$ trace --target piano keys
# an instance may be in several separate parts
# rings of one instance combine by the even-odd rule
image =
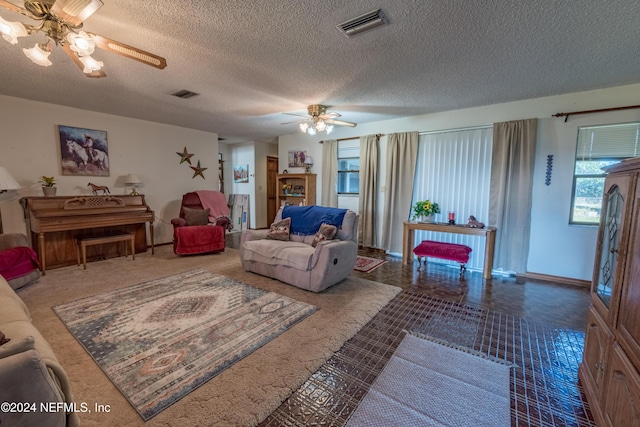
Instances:
[[[24,210],[28,236],[39,257],[43,274],[47,269],[77,264],[76,239],[80,237],[96,237],[119,233],[135,233],[135,247],[136,253],[147,251],[146,223],[148,222],[152,254],[154,254],[154,238],[153,223],[155,218],[154,213],[145,202],[144,195],[94,196],[25,197],[20,200]],[[106,258],[122,255],[120,245],[97,245],[87,250],[87,260]]]

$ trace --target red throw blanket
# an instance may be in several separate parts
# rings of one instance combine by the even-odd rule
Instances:
[[[229,216],[229,209],[227,205],[227,201],[223,193],[217,191],[207,190],[199,190],[194,192],[197,194],[204,209],[210,208],[210,222],[215,223],[217,218],[224,216],[228,218]]]
[[[39,261],[36,252],[32,249],[28,247],[16,247],[0,251],[0,273],[7,281],[28,274],[35,269],[40,267]]]

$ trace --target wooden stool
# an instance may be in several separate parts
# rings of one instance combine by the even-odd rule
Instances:
[[[135,260],[135,235],[131,233],[124,233],[115,235],[92,237],[79,237],[76,241],[76,245],[77,265],[80,265],[80,251],[82,254],[83,269],[86,270],[86,247],[88,246],[118,242],[129,242],[132,255],[132,260]],[[128,257],[128,248],[125,243],[125,257]]]

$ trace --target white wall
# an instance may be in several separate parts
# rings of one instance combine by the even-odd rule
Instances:
[[[145,196],[146,202],[155,212],[155,243],[167,243],[172,241],[171,219],[178,216],[180,203],[183,194],[193,190],[218,188],[217,162],[218,146],[217,134],[82,110],[0,95],[0,165],[6,167],[22,187],[18,192],[0,202],[4,232],[25,232],[26,228],[18,198],[25,196],[41,196],[42,192],[37,180],[41,175],[54,176],[57,181],[57,195],[91,195],[88,182],[108,186],[113,195],[125,193],[123,177],[133,172],[144,182],[138,191]],[[107,131],[110,170],[110,177],[61,176],[58,144],[57,125],[62,125]],[[186,162],[182,164],[176,152],[182,152],[186,145],[188,153],[193,153],[192,162],[195,167],[199,159],[202,167],[208,168],[204,173],[205,179],[193,176],[193,171]]]
[[[379,133],[386,134],[397,132],[441,130],[483,125],[506,121],[533,118],[539,118],[537,151],[534,178],[530,252],[528,260],[528,272],[585,280],[590,280],[592,273],[597,231],[595,227],[569,225],[569,219],[576,140],[578,126],[635,121],[640,120],[640,109],[594,114],[571,116],[566,124],[563,118],[553,118],[554,113],[609,108],[639,104],[640,84],[548,97],[462,110],[363,124],[353,128],[336,127],[330,138],[338,139]],[[312,136],[299,133],[279,137],[280,171],[287,168],[286,162],[288,150],[305,150],[314,160],[313,172],[318,174],[318,204],[321,199],[322,145],[317,142],[329,138],[323,134]],[[383,188],[386,171],[386,135],[381,138],[380,153],[379,185]],[[552,179],[550,187],[545,185],[546,161],[549,154],[554,154]],[[381,231],[384,198],[382,193],[379,198],[378,230]],[[350,208],[358,206],[350,200]]]

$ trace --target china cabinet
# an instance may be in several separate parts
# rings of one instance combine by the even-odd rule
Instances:
[[[633,158],[607,168],[608,175],[605,181],[605,187],[591,289],[591,306],[589,311],[583,358],[579,368],[579,376],[596,422],[600,426],[640,426],[640,325],[640,218],[640,186],[638,182],[640,174],[640,158]]]

